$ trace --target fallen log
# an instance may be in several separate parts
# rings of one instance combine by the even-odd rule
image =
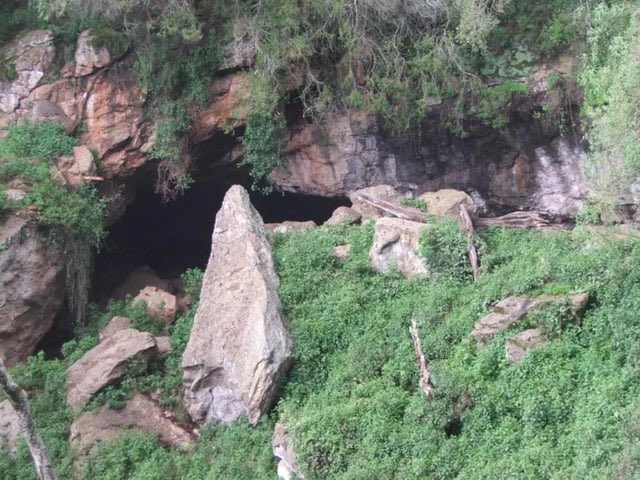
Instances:
[[[426,359],[422,349],[418,330],[416,320],[412,319],[410,328],[409,329],[413,341],[416,354],[416,358],[420,372],[420,380],[419,384],[427,399],[431,399],[433,395],[433,386],[431,382],[430,373]]]
[[[484,217],[476,219],[475,224],[477,227],[486,228],[493,226],[509,228],[525,228],[548,229],[563,229],[562,224],[553,224],[544,212],[534,211],[515,211],[499,217]]]
[[[398,218],[422,223],[426,223],[426,213],[420,209],[409,207],[403,207],[388,201],[376,198],[366,194],[359,194],[357,198],[362,201],[372,206],[390,214],[393,216]]]

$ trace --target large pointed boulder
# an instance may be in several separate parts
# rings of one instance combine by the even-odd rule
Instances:
[[[217,215],[212,240],[212,251],[204,276],[199,305],[183,360],[184,402],[187,410],[194,421],[200,423],[215,421],[232,422],[245,415],[253,425],[272,403],[289,366],[291,357],[291,342],[281,319],[281,306],[277,291],[279,283],[262,219],[250,202],[248,194],[241,186],[233,186],[229,190]]]

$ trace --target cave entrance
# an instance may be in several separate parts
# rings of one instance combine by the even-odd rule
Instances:
[[[243,184],[250,193],[251,201],[266,223],[282,222],[286,220],[301,221],[314,220],[318,225],[327,220],[338,206],[351,204],[346,197],[330,198],[285,192],[274,192],[266,195],[250,190],[248,178],[243,181],[227,177],[224,181],[197,181],[179,197],[169,202],[163,202],[162,197],[154,192],[151,186],[140,186],[136,191],[135,199],[127,208],[123,216],[109,229],[105,244],[97,258],[93,285],[94,301],[104,299],[134,270],[147,266],[164,279],[176,278],[188,268],[205,268],[210,254],[211,238],[216,214],[227,190],[233,183]]]

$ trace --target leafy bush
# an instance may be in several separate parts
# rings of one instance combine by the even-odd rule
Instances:
[[[468,279],[472,272],[468,257],[468,249],[469,243],[466,236],[455,219],[446,219],[437,221],[424,230],[420,240],[420,253],[426,260],[432,273],[438,276],[448,276],[460,279]]]
[[[611,5],[599,4],[594,8],[591,28],[588,37],[589,51],[587,60],[579,79],[585,90],[584,114],[591,123],[588,136],[592,147],[590,176],[603,196],[615,199],[621,195],[629,195],[629,186],[640,179],[640,120],[637,114],[637,106],[640,101],[640,63],[636,54],[640,46],[640,7],[630,2],[619,2]]]

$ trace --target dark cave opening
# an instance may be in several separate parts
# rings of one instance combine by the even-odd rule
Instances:
[[[275,223],[287,220],[298,221],[314,220],[318,225],[327,220],[337,207],[351,204],[345,197],[329,198],[286,192],[274,192],[267,195],[248,189],[248,181],[226,177],[223,181],[198,181],[179,197],[169,202],[163,202],[162,197],[154,192],[152,186],[142,186],[137,189],[135,199],[127,208],[123,216],[110,228],[104,245],[97,257],[93,284],[94,300],[105,299],[132,270],[142,267],[149,267],[165,280],[177,277],[187,269],[196,267],[204,269],[208,260],[215,217],[228,187],[233,183],[242,183],[250,193],[251,201],[266,223]]]

